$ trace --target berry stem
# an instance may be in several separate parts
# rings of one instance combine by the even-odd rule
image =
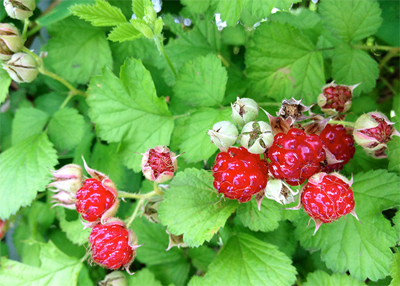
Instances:
[[[29,24],[29,19],[25,19],[24,21],[24,25],[23,29],[22,38],[24,41],[27,39],[27,31]]]
[[[124,198],[141,199],[147,199],[160,194],[158,189],[153,191],[145,194],[142,194],[130,193],[122,191],[118,191],[118,198]]]
[[[354,122],[340,121],[330,120],[329,123],[332,124],[339,124],[345,126],[354,127],[355,123]]]
[[[90,256],[90,252],[89,251],[87,252],[86,253],[80,260],[81,263],[85,262],[88,257]]]
[[[390,51],[394,49],[399,49],[399,47],[384,46],[380,45],[353,45],[354,48],[364,50],[379,50]]]
[[[170,68],[173,73],[175,78],[179,77],[169,57],[165,51],[164,48],[163,40],[162,39],[162,35],[156,35],[158,36],[154,36],[153,39],[156,45],[159,52],[162,53],[162,54],[167,62]]]
[[[143,198],[139,200],[132,215],[128,220],[126,223],[127,228],[129,228],[129,227],[135,218],[140,208],[143,204],[145,200],[145,198],[144,200]]]
[[[41,30],[42,26],[38,25],[37,25],[34,27],[26,33],[26,36],[27,38],[35,34]]]

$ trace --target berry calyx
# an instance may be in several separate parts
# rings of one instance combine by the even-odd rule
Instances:
[[[320,171],[320,162],[324,160],[326,156],[321,139],[317,135],[313,134],[308,135],[303,131],[296,128],[292,128],[286,133],[278,133],[275,137],[272,145],[268,152],[268,157],[271,162],[269,164],[269,171],[274,178],[284,180],[291,186],[296,186],[302,184],[303,182],[314,174]]]
[[[129,267],[134,259],[136,252],[136,248],[138,248],[136,237],[132,230],[127,229],[125,223],[118,219],[111,219],[107,223],[94,226],[89,236],[90,250],[93,261],[102,266],[109,269],[118,269],[122,267],[129,271]]]
[[[161,183],[171,179],[174,175],[174,173],[177,169],[177,157],[174,152],[170,152],[169,148],[165,146],[157,146],[154,148],[149,148],[143,156],[141,165],[142,167],[142,171],[145,177],[150,180],[159,183]]]
[[[214,178],[213,186],[226,197],[230,199],[235,199],[242,203],[250,200],[252,196],[265,188],[267,183],[267,162],[261,159],[259,154],[250,154],[245,147],[240,147],[240,148],[230,147],[227,152],[221,152],[217,155],[215,164],[212,169]]]
[[[116,197],[113,193],[108,190],[103,186],[102,182],[94,178],[86,179],[83,187],[78,190],[76,194],[76,208],[77,212],[82,214],[82,218],[87,221],[92,222],[96,221],[108,210],[114,205],[116,201]]]
[[[355,204],[352,190],[351,189],[352,181],[350,181],[344,177],[336,173],[328,174],[322,172],[314,175],[310,178],[308,183],[302,188],[301,195],[301,202],[307,214],[315,221],[316,227],[315,233],[322,223],[330,223],[349,213],[357,217],[354,211]]]
[[[352,136],[347,133],[345,127],[341,125],[332,125],[328,124],[323,130],[320,135],[320,137],[325,147],[325,151],[328,150],[327,155],[328,159],[328,154],[333,156],[333,159],[340,163],[334,163],[326,162],[321,171],[324,172],[330,173],[334,171],[340,171],[349,161],[353,157],[355,153],[354,140]]]

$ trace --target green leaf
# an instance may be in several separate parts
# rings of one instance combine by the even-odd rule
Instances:
[[[132,9],[137,19],[143,19],[143,18],[145,15],[145,10],[144,10],[146,6],[151,6],[152,8],[152,4],[150,0],[132,0]]]
[[[177,285],[186,285],[186,281],[188,280],[189,275],[189,271],[191,267],[190,263],[188,263],[186,259],[180,259],[182,260],[171,263],[165,264],[160,264],[149,266],[149,270],[155,273],[157,279],[161,281],[162,285],[168,285],[172,284]]]
[[[181,3],[187,7],[191,12],[191,13],[195,13],[200,14],[206,12],[210,4],[210,0],[181,0]]]
[[[219,121],[230,120],[231,110],[229,109],[220,110],[208,108],[204,108],[195,112],[188,117],[181,118],[176,121],[176,127],[173,134],[173,139],[179,147],[182,153],[186,152],[180,156],[189,162],[195,162],[203,160],[206,160],[212,156],[218,149],[211,141],[207,131],[211,129],[214,124]]]
[[[168,230],[175,235],[183,234],[183,240],[191,247],[196,247],[203,244],[204,241],[209,241],[213,236],[225,223],[228,218],[238,206],[237,201],[229,200],[220,200],[213,189],[211,173],[205,171],[196,169],[186,169],[182,172],[178,172],[173,180],[170,184],[170,189],[166,190],[158,212],[162,224],[167,226]]]
[[[397,23],[400,17],[399,10],[400,12],[400,3],[397,1],[392,1],[378,0],[379,4],[382,11],[382,15],[384,15],[383,22],[378,30],[375,35],[382,39],[392,46],[392,47],[396,47],[400,46],[400,27]],[[393,21],[393,19],[397,19],[397,21]]]
[[[46,133],[29,137],[3,152],[0,156],[0,201],[5,202],[0,209],[0,219],[7,219],[11,214],[15,214],[21,206],[26,206],[30,204],[35,197],[38,191],[43,191],[50,180],[51,176],[50,170],[57,164],[57,158],[56,153],[48,139]]]
[[[162,284],[157,280],[152,272],[146,268],[144,268],[139,271],[135,272],[135,275],[128,275],[126,272],[125,275],[127,278],[127,285],[137,285],[156,286],[162,286]]]
[[[208,267],[211,262],[212,262],[216,255],[216,253],[212,249],[204,245],[197,248],[189,248],[188,253],[188,254],[191,259],[192,264],[198,269],[204,272],[207,272]]]
[[[380,16],[381,11],[376,0],[355,0],[351,1],[339,0],[328,0],[323,2],[317,7],[324,21],[327,28],[336,36],[341,38],[347,42],[355,42],[374,34],[378,29],[383,21]]]
[[[354,91],[354,95],[359,95],[362,91],[366,93],[370,91],[375,87],[377,78],[379,77],[379,71],[377,62],[370,57],[365,51],[350,48],[349,46],[342,45],[334,49],[334,55],[332,61],[332,77],[337,83],[349,85],[361,84]]]
[[[40,246],[40,253],[41,267],[34,267],[1,257],[0,279],[4,285],[44,285],[60,285],[71,286],[76,285],[79,273],[83,264],[78,259],[69,257],[56,248],[54,244],[50,241],[47,243],[38,243]]]
[[[174,96],[184,104],[192,106],[217,106],[221,103],[224,96],[227,79],[227,73],[225,68],[221,66],[221,61],[215,54],[210,54],[205,57],[198,57],[192,61],[188,61],[180,71],[180,74],[174,87]]]
[[[271,231],[279,227],[279,222],[282,218],[281,210],[282,208],[277,202],[264,198],[261,205],[261,211],[258,210],[257,201],[253,198],[249,203],[241,204],[237,210],[237,215],[240,219],[243,225],[254,231],[261,231],[266,232]]]
[[[130,41],[143,37],[143,35],[140,31],[133,27],[134,26],[130,23],[123,23],[114,28],[113,29],[108,36],[109,41],[118,42]]]
[[[45,112],[35,108],[30,107],[28,108],[19,108],[16,113],[13,121],[12,130],[12,144],[15,145],[27,138],[31,136],[41,134],[43,130],[49,119],[49,115]]]
[[[188,283],[188,286],[203,286],[204,280],[204,278],[199,276],[194,275],[193,277],[192,275],[192,277]]]
[[[246,59],[247,73],[253,84],[251,90],[260,95],[274,98],[278,101],[283,99],[292,97],[299,98],[304,98],[305,102],[311,102],[315,101],[315,94],[319,93],[321,88],[325,83],[322,56],[320,52],[314,52],[315,46],[309,38],[302,34],[301,30],[287,24],[283,24],[275,22],[269,22],[262,25],[255,30],[252,46],[246,52]]]
[[[76,5],[69,8],[73,15],[77,16],[81,19],[91,22],[92,25],[100,27],[107,26],[116,26],[120,24],[126,23],[127,20],[120,9],[103,0],[96,0],[95,4],[91,5]]]
[[[69,240],[73,243],[78,245],[82,245],[88,242],[88,239],[91,229],[87,228],[83,230],[83,226],[78,214],[76,211],[72,211],[60,206],[55,207],[57,219],[59,220],[61,229],[66,235]]]
[[[296,270],[291,264],[291,260],[283,253],[278,250],[276,246],[263,242],[247,234],[241,233],[235,236],[232,236],[220,251],[216,258],[209,267],[209,270],[204,277],[204,285],[292,285],[296,279]]]
[[[77,109],[69,108],[64,108],[55,112],[49,123],[48,128],[48,132],[50,140],[54,143],[55,147],[60,150],[64,150],[66,149],[70,150],[74,148],[79,144],[83,137],[84,133],[84,117],[78,113]]]
[[[366,284],[357,280],[352,277],[345,274],[333,273],[335,274],[330,275],[325,272],[319,270],[312,273],[308,274],[307,278],[307,282],[302,285],[307,286],[313,286],[317,285],[322,286],[333,286],[337,285],[356,286],[366,286]]]
[[[46,27],[57,22],[62,20],[68,17],[72,14],[68,7],[70,7],[76,4],[84,5],[86,4],[90,4],[94,2],[94,0],[69,0],[67,1],[62,1],[57,4],[51,11],[51,13],[46,13],[42,16],[35,20],[35,21],[39,26]]]
[[[121,69],[120,75],[121,79],[118,78],[108,69],[104,71],[102,76],[92,78],[89,88],[89,92],[88,103],[91,108],[89,112],[90,117],[97,125],[99,137],[109,142],[122,142],[121,150],[124,161],[127,166],[137,172],[141,170],[140,164],[142,156],[137,153],[143,153],[148,149],[158,145],[169,145],[170,138],[174,124],[172,115],[169,111],[164,98],[158,98],[155,89],[150,73],[147,71],[139,60],[132,59],[128,59]]]
[[[66,98],[66,95],[62,94],[58,92],[51,92],[44,94],[37,97],[34,101],[34,106],[39,109],[46,112],[50,115],[52,115],[57,111],[58,111],[60,107]],[[68,107],[72,108],[74,106],[74,102],[75,101],[71,100],[67,103],[66,107]]]
[[[259,239],[264,241],[275,245],[279,247],[279,250],[283,252],[290,257],[295,253],[298,244],[296,240],[294,234],[294,228],[293,224],[286,220],[282,220],[279,224],[279,227],[273,231],[267,233],[263,233],[263,234]]]
[[[64,252],[67,255],[71,257],[82,258],[86,254],[86,250],[85,247],[79,246],[74,244],[69,240],[64,232],[58,228],[57,229],[53,229],[49,235],[49,239],[55,244],[57,248]]]
[[[12,126],[13,116],[11,111],[6,111],[8,112],[0,113],[0,150],[3,152],[10,147],[11,147],[12,143]]]
[[[375,281],[388,275],[389,266],[393,255],[390,247],[396,244],[396,234],[389,221],[384,218],[381,212],[400,203],[398,192],[400,186],[399,177],[384,170],[355,174],[353,188],[356,205],[355,210],[362,224],[356,220],[353,216],[349,215],[331,224],[323,224],[314,237],[313,235],[314,227],[306,228],[309,217],[303,212],[300,220],[296,222],[296,235],[303,247],[313,249],[322,248],[322,258],[333,271],[342,272],[349,270],[350,274],[357,279],[362,280],[369,279]]]
[[[49,54],[44,60],[46,68],[50,69],[66,80],[75,84],[84,84],[94,75],[100,74],[103,67],[112,67],[112,60],[111,51],[103,29],[94,27],[76,17],[69,17],[50,26],[48,30],[51,37],[45,49]]]
[[[392,220],[394,224],[394,228],[396,232],[397,236],[397,239],[399,243],[400,241],[400,211],[397,211],[395,216],[394,216]]]
[[[4,102],[7,96],[11,82],[12,81],[10,77],[6,71],[4,69],[0,68],[0,104]]]
[[[396,172],[399,176],[400,174],[400,138],[397,136],[393,136],[391,140],[388,144],[388,157],[389,161],[388,170],[392,172]]]
[[[235,26],[240,18],[241,12],[246,1],[242,0],[231,0],[227,1],[225,0],[221,0],[223,1],[218,1],[218,5],[216,9],[216,13],[221,13],[221,19],[222,21],[226,21],[228,26]]]
[[[247,10],[254,16],[260,20],[269,16],[273,8],[277,8],[285,10],[289,9],[292,5],[292,3],[297,3],[302,1],[300,0],[258,0],[256,1],[245,1],[247,2],[245,8]]]
[[[398,252],[396,252],[393,257],[393,260],[390,269],[390,275],[392,278],[392,282],[391,280],[390,286],[395,286],[400,285],[400,253]]]
[[[349,176],[351,176],[354,172],[354,170],[368,172],[366,171],[372,170],[387,169],[388,164],[388,160],[386,159],[380,159],[378,160],[370,156],[366,155],[366,154],[361,146],[356,146],[356,151],[354,157],[350,160],[348,164],[347,163],[342,171],[342,172]],[[361,96],[360,99],[362,98]]]

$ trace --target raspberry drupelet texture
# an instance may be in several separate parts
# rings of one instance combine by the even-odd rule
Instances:
[[[340,163],[326,164],[320,171],[330,173],[334,171],[339,171],[343,169],[344,165],[348,163],[350,159],[354,156],[355,152],[354,141],[353,137],[347,133],[345,128],[341,125],[332,125],[328,124],[323,130],[320,135],[320,137],[323,143],[325,148],[332,154],[337,161],[341,161]]]
[[[266,161],[261,159],[259,154],[251,154],[243,147],[238,148],[232,147],[226,152],[221,152],[217,155],[215,164],[212,169],[214,178],[213,186],[226,197],[231,199],[235,199],[242,203],[250,200],[254,194],[258,193],[266,187],[268,170]]]
[[[355,203],[351,186],[352,182],[347,180],[346,178],[336,173],[331,174],[319,173],[310,178],[309,182],[302,188],[301,197],[301,203],[307,213],[316,223],[316,232],[322,223],[330,223],[349,213],[353,215],[357,218],[354,211]]]
[[[116,196],[102,185],[102,182],[94,178],[86,179],[83,187],[78,190],[76,194],[76,208],[77,212],[82,214],[82,218],[89,222],[93,222],[97,220],[108,210],[112,207],[116,200]]]
[[[136,253],[137,246],[130,245],[130,237],[131,235],[126,227],[123,223],[112,223],[107,225],[99,224],[93,227],[89,237],[90,249],[93,261],[94,261],[100,265],[109,269],[118,269],[122,267],[129,267]]]
[[[323,93],[326,97],[326,103],[324,107],[326,109],[333,109],[339,112],[343,112],[345,108],[345,104],[352,98],[352,91],[348,86],[338,85],[336,86],[330,86],[324,89]]]
[[[273,144],[268,152],[268,157],[271,162],[269,164],[269,171],[274,178],[284,180],[290,185],[295,186],[302,184],[307,179],[314,174],[320,171],[321,167],[319,163],[324,160],[326,156],[321,139],[315,134],[308,135],[303,131],[296,128],[292,128],[286,133],[279,133],[275,136]]]
[[[148,179],[155,182],[160,183],[164,182],[173,178],[174,173],[177,169],[177,157],[174,153],[170,151],[168,147],[164,146],[157,146],[154,148],[148,149],[146,153],[143,156],[141,165],[144,176]]]

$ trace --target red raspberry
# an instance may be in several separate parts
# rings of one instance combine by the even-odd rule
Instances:
[[[390,141],[393,130],[393,125],[388,124],[385,120],[385,118],[381,118],[373,114],[371,114],[372,118],[380,125],[376,126],[378,127],[361,130],[359,130],[359,132],[365,134],[366,136],[374,138],[380,143],[386,144]],[[369,147],[376,147],[373,145]],[[379,143],[375,143],[376,146]]]
[[[1,220],[0,218],[0,240],[2,240],[2,239],[5,235],[8,229],[9,225],[7,220]]]
[[[219,193],[223,193],[225,197],[232,199],[237,199],[240,203],[249,201],[253,195],[259,192],[265,188],[267,183],[267,176],[268,170],[266,161],[262,160],[258,154],[251,154],[243,147],[238,148],[232,147],[226,152],[221,152],[217,155],[215,164],[213,168],[213,173],[214,179],[213,186],[217,189]]]
[[[89,242],[91,246],[92,259],[100,265],[109,269],[129,268],[130,263],[132,262],[136,253],[137,244],[132,246],[131,239],[133,232],[127,229],[124,223],[119,220],[117,220],[110,223],[102,224],[98,224],[92,228],[89,238]]]
[[[316,223],[318,229],[321,223],[330,223],[349,213],[353,213],[355,215],[354,211],[355,204],[353,196],[353,192],[350,187],[352,183],[342,176],[338,174],[334,174],[318,173],[310,178],[308,183],[302,188],[301,199],[301,203],[308,214]]]
[[[76,208],[77,212],[82,214],[83,219],[90,222],[93,222],[97,220],[108,210],[112,207],[116,200],[116,196],[111,192],[106,189],[103,185],[102,182],[94,178],[89,179],[85,179],[84,186],[77,191],[76,196],[77,201],[76,204]]]
[[[153,149],[149,149],[143,156],[141,164],[143,175],[148,179],[155,182],[160,183],[164,182],[171,179],[174,175],[174,173],[177,169],[177,157],[174,152],[170,152],[169,148],[165,146],[157,146]]]
[[[342,161],[341,163],[328,164],[323,167],[321,171],[324,172],[330,173],[334,171],[340,171],[349,161],[353,157],[355,153],[354,140],[352,136],[346,133],[346,129],[341,125],[332,125],[328,124],[323,130],[320,135],[320,137],[326,149],[333,155],[335,160]]]
[[[269,168],[269,172],[277,179],[285,179],[288,184],[294,186],[302,184],[308,178],[319,171],[321,167],[319,163],[324,160],[326,156],[321,139],[315,134],[308,135],[303,131],[296,128],[292,128],[286,133],[279,133],[275,136],[273,144],[268,152],[268,157],[270,161]]]

